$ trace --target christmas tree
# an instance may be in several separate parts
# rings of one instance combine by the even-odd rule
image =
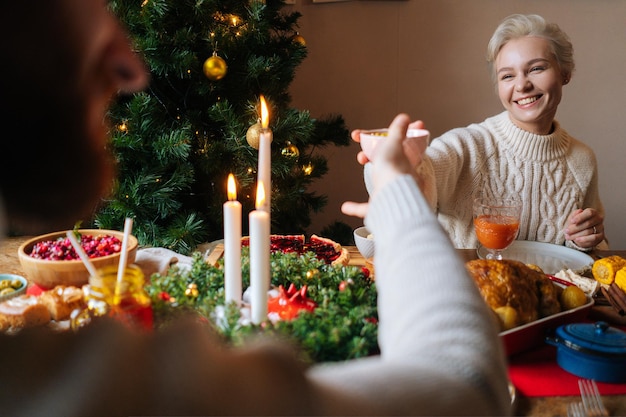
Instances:
[[[326,197],[309,191],[310,184],[328,171],[326,158],[315,151],[327,145],[348,146],[349,133],[341,116],[331,115],[322,120],[312,118],[308,112],[290,108],[291,97],[287,91],[297,67],[307,55],[305,40],[297,31],[298,12],[287,11],[282,0],[111,0],[110,8],[126,25],[137,50],[144,58],[151,73],[150,86],[143,92],[120,98],[110,109],[111,146],[118,163],[118,179],[111,196],[107,198],[94,216],[94,226],[120,230],[126,217],[135,218],[133,232],[143,246],[161,246],[186,254],[203,242],[223,237],[222,205],[227,199],[227,177],[231,172],[236,178],[238,199],[243,205],[243,232],[247,233],[247,213],[254,209],[257,172],[261,95],[268,101],[270,117],[269,128],[273,131],[272,151],[272,233],[303,233],[310,224],[311,213],[320,211],[326,203]]]

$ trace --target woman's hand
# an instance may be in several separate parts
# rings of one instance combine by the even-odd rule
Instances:
[[[568,220],[568,224],[565,229],[564,233],[566,239],[572,241],[578,246],[585,249],[595,247],[605,239],[604,227],[603,222],[604,218],[598,211],[592,208],[574,210]]]
[[[396,177],[403,174],[412,173],[413,169],[404,151],[403,143],[409,125],[410,119],[408,115],[404,114],[400,114],[394,118],[389,128],[387,139],[378,144],[376,155],[370,162],[361,150],[357,156],[357,160],[363,164],[368,162],[372,163],[373,194]],[[341,209],[344,214],[364,218],[367,213],[368,203],[345,202],[342,206]],[[352,138],[359,143],[359,130],[352,131]]]

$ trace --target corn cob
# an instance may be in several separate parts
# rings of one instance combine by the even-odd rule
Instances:
[[[626,267],[624,267],[617,271],[614,282],[623,292],[626,292]]]
[[[592,273],[594,278],[599,282],[603,284],[610,285],[615,279],[616,272],[626,266],[626,259],[616,255],[612,255],[595,261],[592,267]]]

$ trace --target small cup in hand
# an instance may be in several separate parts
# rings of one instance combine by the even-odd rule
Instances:
[[[405,151],[410,162],[415,167],[421,159],[421,155],[425,150],[428,145],[430,137],[429,131],[424,129],[407,129],[407,136],[404,142]],[[385,127],[384,129],[364,130],[360,132],[360,141],[361,147],[367,158],[371,160],[375,152],[376,147],[380,141],[386,139],[389,130]]]

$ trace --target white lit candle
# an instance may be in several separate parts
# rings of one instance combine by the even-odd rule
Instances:
[[[235,180],[233,174],[229,174],[227,184],[228,201],[224,203],[223,207],[224,225],[224,269],[225,303],[233,302],[241,303],[242,291],[241,261],[242,209],[241,203],[237,201],[236,188]]]
[[[260,181],[257,186],[256,209],[249,214],[250,254],[250,289],[251,319],[253,324],[259,324],[267,319],[268,309],[268,293],[270,282],[270,216],[267,211],[260,209],[264,202],[265,197],[264,184]]]
[[[258,162],[258,183],[263,183],[265,190],[265,199],[262,207],[257,207],[257,209],[261,209],[270,212],[271,202],[271,143],[273,139],[273,135],[271,129],[269,129],[269,113],[266,101],[263,95],[260,96],[261,106],[261,119],[262,127],[260,132]]]

